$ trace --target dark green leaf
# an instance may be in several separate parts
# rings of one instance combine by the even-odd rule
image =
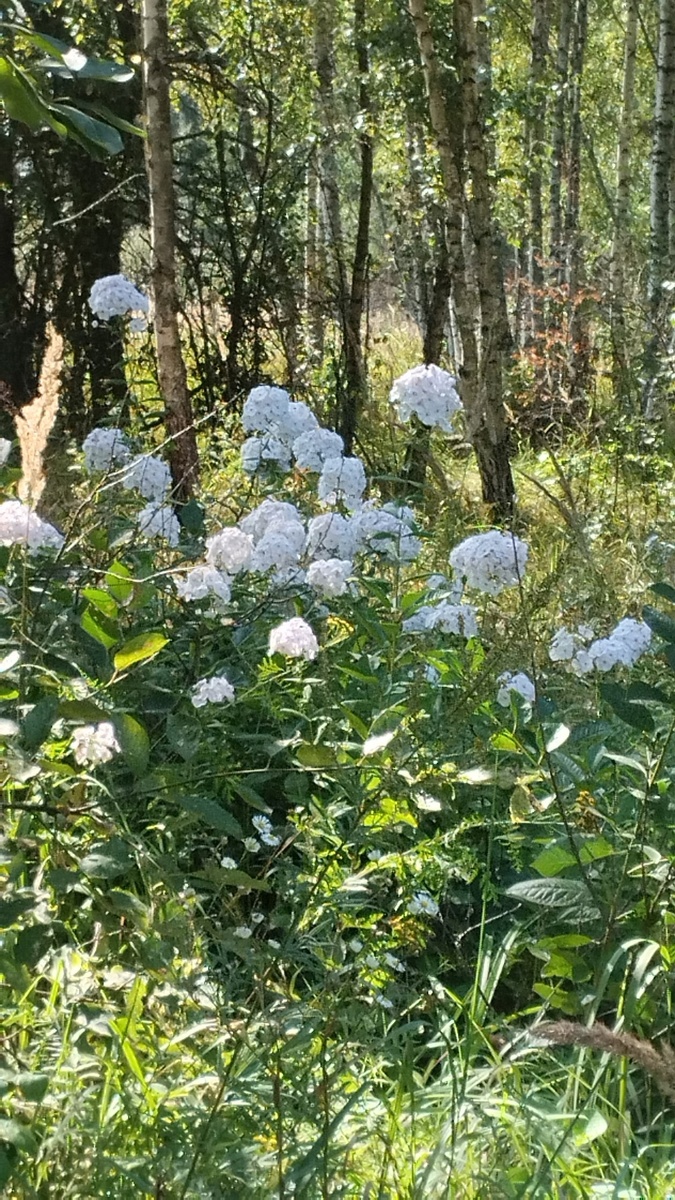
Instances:
[[[50,108],[67,128],[74,140],[78,142],[90,153],[97,157],[104,157],[118,154],[123,148],[123,142],[119,132],[107,124],[68,104],[60,103],[52,103]]]
[[[601,914],[592,902],[588,889],[582,881],[569,879],[548,879],[533,879],[520,882],[513,885],[506,890],[506,895],[512,898],[546,908],[569,910],[581,919],[594,919]]]
[[[26,912],[35,906],[36,900],[35,896],[19,896],[4,900],[0,900],[0,928],[6,929],[12,926],[22,914]]]
[[[200,722],[196,719],[183,717],[170,713],[167,717],[166,734],[169,744],[186,762],[194,758],[199,749],[202,731]]]
[[[630,702],[624,689],[610,683],[600,684],[600,693],[616,714],[626,723],[643,732],[652,732],[654,728],[654,721],[649,711],[641,704]]]
[[[85,875],[96,878],[111,879],[129,872],[135,862],[131,849],[128,844],[118,837],[115,836],[105,841],[93,846],[80,863],[80,868]]]
[[[147,771],[150,753],[150,744],[147,732],[142,724],[135,718],[128,714],[113,714],[112,720],[124,759],[135,774],[142,775]]]
[[[47,737],[57,716],[59,705],[58,697],[48,696],[39,701],[28,713],[22,723],[22,734],[24,743],[27,749],[34,750],[38,748]]]
[[[47,1091],[49,1084],[49,1076],[41,1073],[23,1072],[17,1076],[16,1082],[24,1097],[31,1102],[40,1103],[43,1099]]]
[[[180,796],[177,801],[186,812],[197,817],[220,832],[239,838],[243,835],[238,820],[219,804],[211,799],[195,796]]]
[[[675,604],[675,587],[665,582],[660,581],[655,584],[651,585],[649,590],[653,592],[657,595]]]
[[[644,620],[654,632],[668,642],[675,643],[675,620],[661,612],[661,611],[650,606],[645,606],[642,611],[642,615]]]

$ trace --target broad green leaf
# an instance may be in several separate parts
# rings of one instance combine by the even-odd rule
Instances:
[[[117,713],[112,716],[112,720],[124,759],[135,775],[143,775],[147,770],[150,753],[150,744],[147,732],[142,724],[134,717],[125,713]]]
[[[37,1142],[29,1127],[21,1124],[15,1120],[2,1118],[0,1122],[0,1143],[6,1143],[23,1152],[33,1155],[37,1153]]]
[[[567,849],[561,846],[556,845],[545,848],[534,860],[530,866],[542,876],[549,877],[555,877],[568,867],[576,865],[575,856]]]
[[[586,885],[580,880],[546,878],[541,880],[532,879],[519,882],[506,889],[506,896],[542,907],[570,911],[580,919],[594,919],[600,916],[599,911],[592,901]]]
[[[67,720],[89,723],[97,723],[110,720],[111,714],[105,709],[88,699],[70,700],[59,702],[58,715]]]
[[[208,798],[193,796],[180,796],[177,801],[185,811],[197,817],[220,832],[239,838],[242,836],[242,829],[235,817],[215,801]]]
[[[106,574],[104,580],[105,586],[117,602],[122,605],[126,605],[133,598],[134,586],[130,570],[119,560],[115,560],[111,565]]]
[[[17,1085],[25,1098],[31,1102],[40,1103],[43,1099],[47,1091],[49,1084],[49,1075],[41,1073],[23,1072],[16,1077]]]
[[[491,745],[496,749],[505,751],[522,752],[522,747],[513,734],[506,730],[503,730],[498,733],[493,735],[490,740]]]
[[[76,47],[71,46],[59,54],[59,58],[51,58],[40,63],[41,68],[57,75],[68,78],[91,79],[115,83],[127,83],[134,78],[135,72],[133,67],[111,61],[88,56]]]
[[[546,743],[546,752],[551,753],[559,749],[568,739],[570,735],[570,728],[566,725],[561,723],[550,736]]]
[[[18,896],[5,900],[0,900],[0,928],[5,929],[9,928],[16,923],[20,916],[34,907],[36,903],[36,898],[33,894],[32,896]]]
[[[119,641],[120,633],[117,623],[111,620],[101,612],[87,606],[80,619],[80,625],[85,632],[107,650],[113,646]]]
[[[46,125],[50,126],[63,137],[66,133],[66,126],[52,115],[48,106],[41,98],[35,88],[26,77],[11,61],[4,57],[0,57],[0,99],[8,115],[26,125],[31,129],[36,130]]]
[[[27,714],[22,723],[22,734],[24,743],[29,750],[35,750],[42,744],[47,737],[57,716],[59,702],[56,697],[48,696],[39,701]]]
[[[202,733],[201,723],[195,718],[180,716],[174,713],[169,713],[166,722],[166,736],[170,746],[187,762],[191,761],[199,751]]]
[[[145,661],[155,656],[170,641],[161,631],[152,631],[137,636],[124,643],[120,649],[114,656],[114,665],[116,670],[121,671],[139,662]]]
[[[145,139],[147,136],[145,129],[121,118],[112,110],[106,106],[98,103],[85,102],[80,100],[77,105],[86,112],[90,112],[99,117],[108,124],[123,132]]]
[[[87,600],[89,604],[109,618],[114,619],[118,616],[118,605],[113,596],[107,591],[94,587],[85,587],[82,591],[83,597]]]
[[[310,743],[302,743],[295,752],[295,757],[303,766],[318,769],[338,766],[334,750],[327,746]]]
[[[54,103],[50,105],[50,112],[57,114],[58,119],[65,125],[73,139],[81,144],[88,152],[96,157],[103,157],[115,155],[123,149],[123,142],[119,132],[107,124],[68,104],[62,103]]]
[[[600,685],[600,693],[616,714],[626,723],[643,732],[652,732],[654,728],[654,722],[650,712],[643,705],[629,701],[626,691],[614,684],[605,683]]]
[[[134,864],[134,859],[132,851],[129,845],[119,837],[114,836],[109,839],[92,847],[79,864],[81,871],[86,875],[96,878],[111,879],[130,871]]]
[[[218,874],[225,883],[246,889],[253,889],[261,891],[270,891],[270,884],[266,881],[253,878],[248,873],[238,869],[218,868]]]
[[[605,837],[594,837],[586,840],[580,847],[580,856],[581,862],[585,864],[603,858],[613,856],[616,852],[615,848]]]
[[[671,697],[665,692],[662,689],[641,681],[637,681],[630,684],[626,690],[626,697],[629,702],[640,701],[651,702],[666,705],[671,705],[673,701]]]
[[[657,595],[675,604],[675,587],[663,581],[661,581],[649,586],[649,590],[653,592]]]
[[[656,634],[668,642],[675,643],[675,620],[652,606],[645,606],[642,611],[642,616],[644,620]]]

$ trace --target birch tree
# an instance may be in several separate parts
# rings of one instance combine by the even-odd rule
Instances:
[[[154,302],[154,321],[159,383],[164,398],[166,431],[169,438],[169,456],[175,497],[186,501],[191,495],[199,473],[199,461],[192,409],[179,333],[175,245],[176,241],[170,94],[170,75],[167,0],[142,0],[143,75],[147,140],[146,157],[150,202],[150,223],[152,254],[152,286]]]
[[[626,395],[629,390],[629,366],[624,304],[626,257],[630,219],[632,174],[631,147],[634,120],[636,63],[638,32],[638,10],[636,0],[626,0],[621,113],[617,145],[614,221],[610,268],[611,324],[614,386],[619,395]]]

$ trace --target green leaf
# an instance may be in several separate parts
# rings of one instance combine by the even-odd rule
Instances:
[[[665,582],[660,581],[650,586],[649,590],[653,592],[657,595],[675,604],[675,587]]]
[[[39,701],[26,716],[22,723],[22,735],[25,746],[30,750],[35,750],[42,744],[47,737],[57,716],[59,702],[56,697],[48,696]]]
[[[603,682],[600,686],[600,694],[622,721],[643,732],[652,732],[654,728],[654,722],[649,710],[640,704],[629,701],[626,691],[617,685]]]
[[[22,1072],[17,1076],[16,1081],[17,1085],[25,1098],[31,1102],[40,1103],[43,1099],[47,1091],[50,1080],[48,1074],[28,1072]]]
[[[217,873],[218,879],[227,884],[247,889],[254,889],[260,891],[270,891],[270,885],[267,881],[254,878],[242,870],[217,867]]]
[[[115,560],[111,565],[106,574],[104,580],[105,586],[117,602],[122,605],[126,605],[133,598],[134,586],[130,570],[119,560]]]
[[[170,746],[187,762],[191,761],[198,753],[202,734],[202,728],[200,722],[196,719],[177,715],[170,712],[167,717],[166,728],[166,736]]]
[[[37,1142],[29,1127],[21,1124],[17,1120],[7,1119],[0,1119],[0,1143],[8,1144],[21,1151],[34,1155],[37,1151]]]
[[[128,873],[134,864],[134,858],[130,846],[118,836],[113,837],[92,847],[79,864],[81,870],[84,874],[94,878],[112,879],[120,875]]]
[[[241,838],[242,830],[237,819],[219,804],[211,799],[195,796],[178,796],[178,802],[185,811],[197,817],[220,832],[234,837]]]
[[[300,745],[295,752],[295,756],[302,766],[318,769],[338,766],[334,750],[327,746],[304,742]]]
[[[495,749],[507,751],[518,752],[522,752],[522,747],[513,734],[506,730],[503,730],[498,733],[493,735],[490,739],[490,743]]]
[[[115,670],[122,671],[139,662],[145,661],[155,656],[170,640],[160,631],[152,631],[137,636],[124,643],[114,657]]]
[[[654,686],[644,682],[636,681],[628,686],[626,693],[626,697],[629,702],[641,701],[657,703],[669,706],[673,702],[671,697],[660,688]]]
[[[78,103],[80,108],[102,118],[108,124],[124,132],[144,139],[148,137],[145,129],[121,118],[112,110],[103,104],[80,101]]]
[[[8,115],[13,119],[21,122],[34,131],[48,124],[63,137],[66,133],[65,125],[53,118],[47,105],[41,98],[35,88],[10,60],[0,56],[0,99]]]
[[[561,722],[547,740],[545,748],[549,754],[559,749],[568,739],[570,735],[570,728]]]
[[[548,877],[553,877],[559,874],[568,867],[576,865],[576,859],[570,851],[561,846],[554,845],[542,851],[533,861],[531,865],[533,869],[543,876]]]
[[[616,851],[614,847],[608,840],[603,837],[595,837],[587,840],[580,846],[580,856],[581,862],[585,864],[596,860],[614,855]]]
[[[675,620],[656,609],[651,606],[645,606],[642,611],[642,616],[644,620],[655,633],[668,642],[675,643]]]
[[[586,885],[582,881],[569,879],[547,879],[538,880],[532,879],[519,882],[506,889],[506,895],[512,898],[546,908],[572,911],[580,919],[594,919],[600,916],[599,911],[592,901]]]
[[[52,113],[56,113],[73,138],[95,157],[103,157],[115,155],[123,149],[123,142],[119,132],[107,124],[68,104],[54,103],[49,106]]]
[[[70,46],[60,53],[58,59],[49,59],[40,63],[40,67],[62,77],[70,78],[75,77],[81,79],[92,79],[115,83],[127,83],[134,78],[135,72],[133,67],[111,61],[85,55],[82,51],[75,47]]]
[[[120,632],[117,623],[112,621],[101,612],[87,606],[80,619],[80,626],[86,633],[107,650],[116,644],[120,638]]]
[[[126,713],[119,713],[112,716],[112,720],[124,759],[135,775],[143,775],[147,770],[150,754],[150,743],[146,729],[137,719]]]
[[[17,963],[28,968],[34,968],[48,950],[53,940],[53,932],[50,926],[39,924],[34,924],[21,930],[16,939],[14,947],[14,957]]]
[[[201,536],[205,531],[205,509],[194,499],[179,507],[177,515],[181,526],[195,536]]]
[[[83,597],[89,602],[89,604],[109,618],[114,619],[118,616],[118,605],[114,598],[109,591],[93,587],[85,587],[82,592]]]
[[[9,928],[14,925],[20,916],[34,907],[36,903],[36,897],[34,896],[19,896],[6,900],[0,900],[0,928],[5,929]]]
[[[105,709],[87,699],[75,700],[61,701],[58,710],[58,715],[66,720],[90,723],[96,723],[110,720],[111,714]]]

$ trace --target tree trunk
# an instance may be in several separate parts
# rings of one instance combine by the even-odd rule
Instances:
[[[338,123],[336,109],[334,87],[335,68],[334,59],[334,34],[336,19],[334,0],[313,0],[314,29],[314,66],[318,82],[317,95],[317,115],[319,123],[318,170],[320,187],[329,242],[329,250],[335,270],[338,308],[342,320],[346,312],[348,294],[347,277],[344,256],[343,233],[336,144]]]
[[[508,518],[513,508],[514,490],[510,467],[508,439],[501,390],[501,348],[503,344],[501,317],[494,331],[484,328],[482,312],[480,316],[486,339],[480,349],[488,354],[485,365],[479,357],[475,328],[477,314],[472,299],[463,244],[462,214],[465,209],[464,192],[445,103],[445,89],[424,0],[409,0],[409,10],[413,20],[425,77],[431,125],[435,136],[447,206],[447,224],[449,268],[452,279],[455,310],[462,347],[460,382],[469,436],[477,457],[484,499],[498,517]],[[483,281],[491,291],[490,259],[493,249],[491,240],[483,236],[481,252],[487,261],[488,276]],[[485,296],[489,304],[499,297]],[[495,363],[499,364],[499,379],[495,373]]]
[[[561,285],[564,280],[564,263],[562,186],[566,147],[566,117],[568,109],[568,84],[569,56],[573,9],[573,0],[560,0],[560,8],[556,60],[556,98],[552,117],[551,140],[552,151],[549,200],[550,232],[549,238],[552,278],[553,285]]]
[[[619,398],[630,398],[631,382],[624,308],[626,257],[629,230],[632,175],[631,162],[631,147],[635,98],[635,85],[638,21],[637,0],[626,0],[626,23],[624,45],[624,63],[621,114],[617,147],[615,204],[614,209],[614,227],[610,266],[611,327],[613,362],[613,378],[615,393]]]
[[[308,164],[307,177],[306,233],[304,270],[305,282],[305,350],[307,361],[313,365],[319,364],[323,358],[325,337],[324,312],[321,285],[324,275],[324,250],[321,231],[319,177],[317,170],[316,157],[312,155]]]
[[[358,420],[367,398],[367,383],[361,329],[365,304],[369,259],[370,221],[373,185],[373,142],[371,132],[372,109],[369,88],[369,60],[365,20],[366,16],[365,0],[354,0],[354,37],[359,75],[360,159],[360,182],[359,205],[350,294],[345,316],[344,341],[346,385],[343,410],[339,428],[344,441],[346,454],[351,454],[357,429]]]
[[[11,126],[6,118],[0,119],[0,433],[11,438],[14,434],[14,424],[11,414],[14,408],[20,408],[32,398],[31,364],[24,336],[24,325],[22,315],[21,292],[17,272],[15,237],[15,217],[12,199],[14,185],[13,138]]]
[[[569,97],[570,117],[567,193],[565,228],[566,281],[568,290],[570,341],[570,371],[569,390],[571,398],[584,398],[591,374],[589,323],[579,302],[578,292],[583,281],[584,266],[581,243],[580,222],[581,146],[582,137],[581,98],[584,60],[587,34],[588,0],[577,0],[575,15],[570,72],[570,93]]]
[[[528,104],[526,127],[527,179],[529,207],[528,276],[530,291],[531,336],[535,336],[543,331],[544,237],[542,168],[546,148],[546,98],[545,79],[548,62],[550,21],[549,0],[533,0],[533,14]]]
[[[425,328],[423,348],[424,364],[440,364],[443,356],[445,331],[452,284],[450,272],[450,262],[444,228],[440,227],[438,238],[438,254],[431,293],[425,314]],[[412,436],[407,449],[404,479],[420,495],[424,486],[430,455],[431,430],[414,417]]]
[[[152,279],[154,302],[154,319],[159,381],[166,405],[166,429],[170,442],[169,454],[175,497],[181,501],[191,497],[199,472],[199,461],[192,409],[182,354],[177,316],[178,303],[176,278],[175,231],[175,199],[174,195],[170,95],[170,81],[167,0],[142,0],[143,53],[146,126],[147,130],[147,166],[150,197],[150,218],[152,253]]]

